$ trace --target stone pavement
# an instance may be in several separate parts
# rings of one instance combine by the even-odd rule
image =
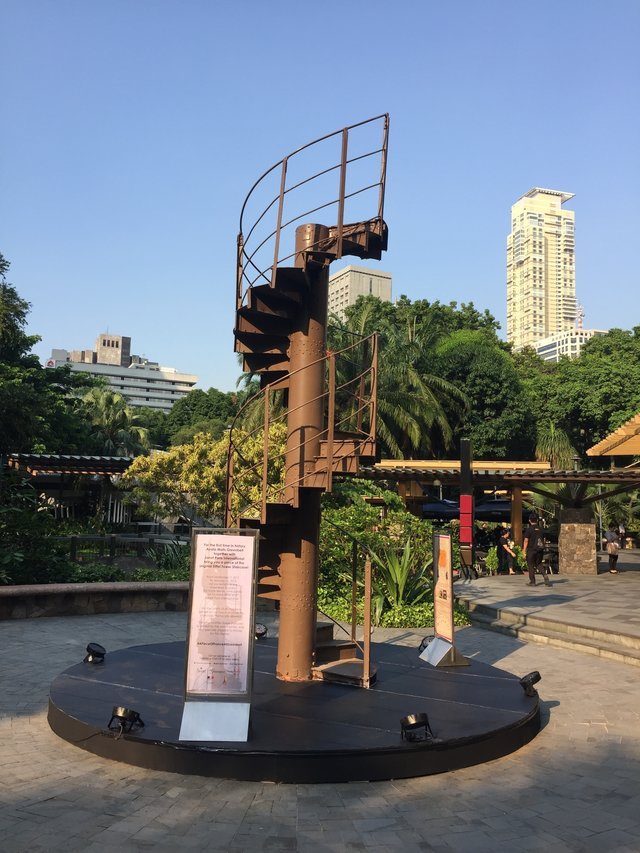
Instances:
[[[640,688],[637,668],[471,628],[457,632],[462,652],[521,675],[533,669],[541,670],[544,728],[536,739],[521,750],[498,761],[438,776],[387,782],[297,786],[237,782],[149,771],[100,759],[57,738],[48,728],[46,714],[48,684],[58,672],[82,659],[87,640],[102,642],[109,650],[133,644],[185,638],[186,615],[149,613],[57,618],[0,623],[0,850],[4,853],[55,851],[221,850],[228,851],[463,851],[640,851]],[[423,632],[386,629],[384,636],[400,643],[417,644]]]
[[[614,633],[621,633],[640,639],[640,572],[628,570],[613,576],[607,572],[598,576],[550,575],[552,588],[545,587],[539,576],[536,588],[526,586],[526,575],[483,577],[470,583],[459,581],[455,584],[456,595],[499,609],[504,608],[514,613],[542,616],[546,619]]]

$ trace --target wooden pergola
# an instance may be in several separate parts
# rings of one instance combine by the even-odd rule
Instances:
[[[591,457],[612,456],[640,456],[640,413],[638,413],[601,441],[587,450],[587,455]]]
[[[596,502],[640,487],[640,470],[631,468],[621,468],[602,470],[552,470],[547,463],[511,461],[477,461],[472,464],[472,487],[505,489],[511,492],[511,524],[514,540],[521,545],[522,539],[522,491],[534,492],[555,501],[565,508],[584,508]],[[370,468],[364,469],[361,476],[380,481],[388,480],[399,484],[401,494],[408,506],[425,502],[421,487],[438,485],[460,487],[460,462],[456,460],[386,460]],[[552,484],[569,484],[567,494],[560,495],[544,487]],[[590,486],[609,487],[597,494],[587,494]]]

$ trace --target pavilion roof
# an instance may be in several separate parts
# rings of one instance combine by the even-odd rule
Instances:
[[[640,455],[640,413],[638,413],[609,435],[604,439],[587,450],[587,455],[592,456],[610,456],[614,455],[619,456],[627,456]]]
[[[106,476],[123,473],[133,461],[129,457],[86,455],[58,454],[14,453],[8,455],[8,463],[9,467],[27,472],[32,475],[41,474],[77,474],[100,475]]]
[[[488,462],[478,461],[473,464],[472,470],[473,482],[479,485],[494,486],[522,485],[537,483],[569,483],[600,484],[640,483],[640,471],[636,469],[609,469],[601,471],[587,469],[577,470],[551,470],[547,463],[498,462]],[[454,485],[460,482],[460,465],[458,461],[422,460],[387,460],[369,468],[361,469],[359,476],[376,480],[415,481],[432,484],[436,481],[442,484]]]

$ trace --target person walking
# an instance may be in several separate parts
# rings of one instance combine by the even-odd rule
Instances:
[[[626,546],[626,530],[623,522],[619,522],[618,529],[619,545],[620,549],[624,549]]]
[[[609,573],[614,574],[618,574],[617,565],[620,547],[620,543],[619,534],[616,530],[616,525],[612,523],[604,534],[604,538],[606,542],[606,547],[608,555]]]
[[[537,569],[541,573],[545,586],[551,586],[548,576],[547,568],[543,562],[544,541],[542,532],[537,515],[534,512],[529,518],[529,524],[524,532],[523,551],[527,564],[529,580],[528,585],[535,586],[536,582],[535,575]]]
[[[497,547],[498,565],[497,574],[515,575],[514,566],[516,554],[511,546],[509,529],[503,528]]]

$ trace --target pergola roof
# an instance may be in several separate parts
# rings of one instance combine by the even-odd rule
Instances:
[[[9,467],[27,472],[32,475],[43,474],[80,474],[109,476],[123,473],[129,466],[132,460],[128,457],[112,456],[97,456],[77,455],[13,453],[8,455],[8,463]]]
[[[587,455],[592,456],[602,456],[623,455],[627,456],[640,455],[640,412],[633,417],[601,441],[587,450]]]
[[[476,461],[472,467],[472,479],[475,484],[489,486],[505,486],[514,485],[524,487],[528,484],[553,483],[577,483],[586,485],[640,483],[640,471],[632,469],[609,469],[601,471],[587,470],[551,470],[548,464],[542,463],[506,462],[490,462]],[[369,468],[361,469],[360,477],[377,480],[418,481],[428,484],[437,483],[451,485],[460,484],[460,463],[456,461],[428,460],[387,460]]]

